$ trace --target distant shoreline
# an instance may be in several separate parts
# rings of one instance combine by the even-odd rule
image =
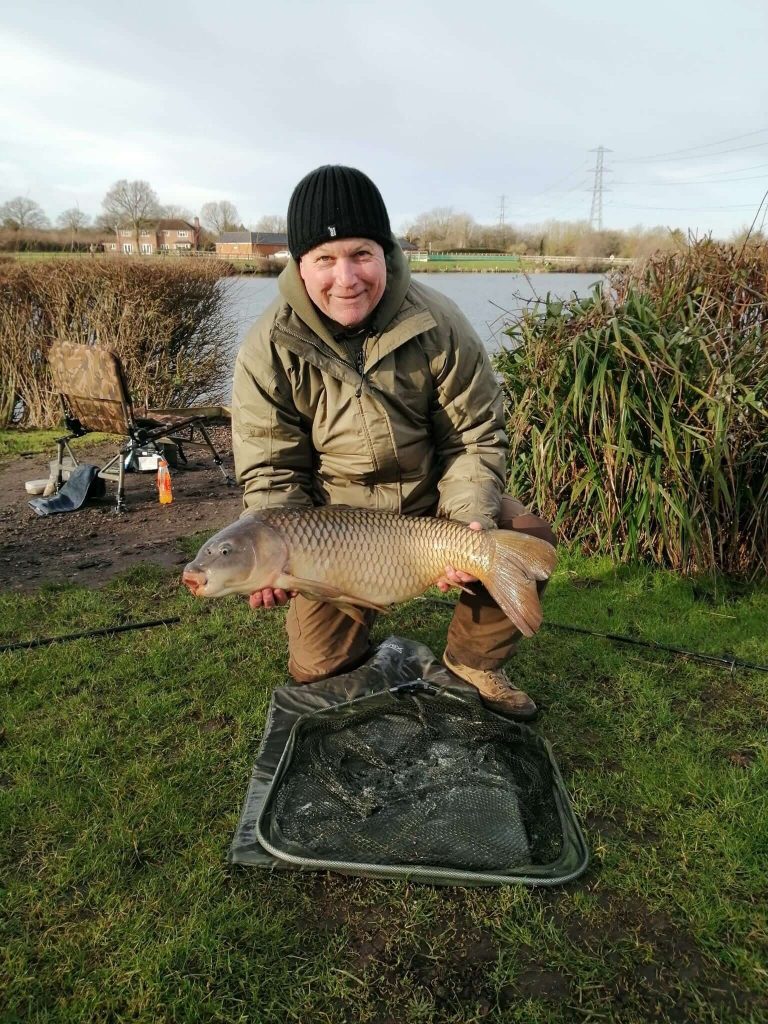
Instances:
[[[603,274],[625,265],[627,260],[615,261],[608,258],[572,259],[568,257],[523,258],[503,260],[496,264],[487,259],[481,260],[408,260],[412,274],[514,274],[521,275],[589,273]],[[267,258],[255,258],[254,262],[228,259],[224,257],[220,259],[222,277],[234,277],[242,275],[266,277],[277,277],[286,265]],[[94,260],[93,254],[74,252],[19,252],[0,254],[0,259],[25,261]],[[94,258],[105,260],[152,260],[158,258],[151,256],[112,254],[99,254]],[[215,255],[207,253],[194,256],[161,256],[163,262],[179,259],[202,259],[208,262],[218,259]]]

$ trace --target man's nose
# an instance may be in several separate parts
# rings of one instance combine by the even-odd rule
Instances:
[[[346,258],[341,258],[336,261],[335,269],[336,283],[341,286],[346,287],[352,287],[357,281],[357,270],[354,261]]]

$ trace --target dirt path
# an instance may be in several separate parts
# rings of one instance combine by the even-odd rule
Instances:
[[[178,541],[192,534],[219,529],[236,518],[241,510],[241,488],[227,486],[220,471],[203,452],[188,451],[189,465],[172,470],[174,502],[168,506],[158,504],[154,472],[126,474],[126,513],[114,514],[116,485],[108,481],[106,497],[86,504],[76,512],[40,517],[29,506],[24,481],[48,477],[48,462],[56,455],[54,450],[44,455],[23,456],[0,464],[0,589],[27,591],[49,582],[70,582],[97,587],[132,565],[147,562],[169,567],[187,562]],[[103,464],[115,451],[113,444],[79,448],[77,455],[81,461]],[[214,430],[215,442],[224,459],[225,468],[232,476],[231,438],[227,426]]]

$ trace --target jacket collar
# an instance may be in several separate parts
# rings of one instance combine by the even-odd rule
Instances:
[[[359,382],[359,375],[350,366],[349,373],[340,372],[348,361],[348,353],[342,342],[335,339],[307,293],[296,262],[291,258],[279,277],[279,290],[286,304],[280,311],[275,322],[276,338],[289,349],[336,376],[354,383]],[[384,294],[373,314],[365,351],[365,372],[395,349],[417,335],[436,326],[436,322],[428,309],[409,294],[410,272],[407,260],[395,238],[395,246],[387,258],[387,283]]]

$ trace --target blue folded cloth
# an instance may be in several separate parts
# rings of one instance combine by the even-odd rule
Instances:
[[[48,497],[38,497],[29,501],[29,505],[38,515],[42,516],[75,511],[83,505],[89,496],[101,496],[105,489],[104,481],[98,478],[99,466],[81,463],[71,471],[69,478],[56,495]]]

